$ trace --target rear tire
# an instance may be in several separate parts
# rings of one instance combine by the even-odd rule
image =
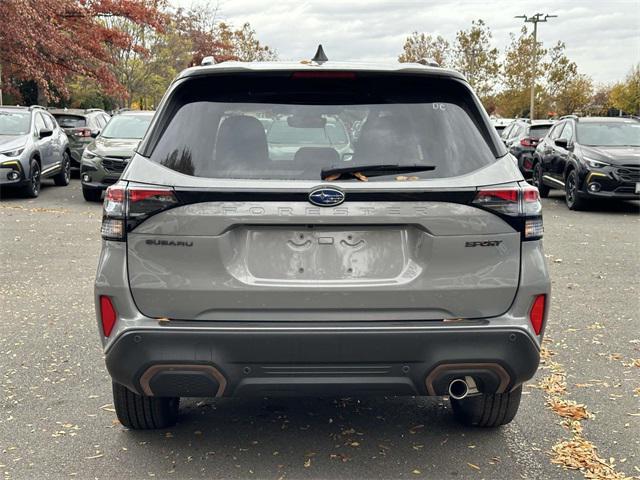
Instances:
[[[565,183],[565,201],[568,208],[575,211],[584,210],[588,201],[580,195],[580,192],[578,186],[578,179],[576,170],[572,169],[567,175]]]
[[[70,183],[71,175],[71,167],[70,158],[67,152],[64,152],[61,167],[61,171],[53,177],[54,182],[56,186],[66,186]]]
[[[541,198],[547,198],[550,191],[550,188],[543,183],[543,177],[542,166],[540,160],[534,164],[532,175],[532,179],[533,185],[537,187]]]
[[[133,393],[125,387],[114,382],[113,385],[113,395],[115,408],[118,419],[122,425],[130,429],[137,430],[159,429],[169,427],[175,425],[178,415],[179,397],[153,397],[143,396]]]
[[[101,190],[83,187],[82,190],[83,196],[86,201],[93,202],[100,202],[101,200],[102,191]]]
[[[522,390],[522,386],[520,386],[513,391],[501,394],[480,394],[467,397],[461,400],[450,399],[454,415],[462,423],[467,426],[486,427],[492,428],[507,424],[511,422],[515,416],[518,410],[521,398]]]
[[[41,172],[39,163],[36,159],[32,159],[30,163],[30,174],[27,183],[23,189],[24,195],[29,198],[34,198],[38,197],[40,191],[41,185]]]

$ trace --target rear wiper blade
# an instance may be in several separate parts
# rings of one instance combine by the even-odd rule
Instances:
[[[333,176],[348,175],[355,176],[356,173],[369,177],[407,173],[429,171],[435,170],[436,166],[424,164],[403,165],[397,164],[379,164],[377,165],[353,165],[345,167],[333,167],[321,170],[321,179],[326,179]]]

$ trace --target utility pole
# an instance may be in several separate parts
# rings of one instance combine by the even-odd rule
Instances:
[[[537,68],[537,24],[540,22],[547,22],[549,18],[557,18],[557,15],[553,15],[538,13],[531,16],[520,15],[513,18],[523,18],[525,23],[533,23],[533,61],[531,79],[530,106],[530,120],[534,121],[535,95],[535,88]]]

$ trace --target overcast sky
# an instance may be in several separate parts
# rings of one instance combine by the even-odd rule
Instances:
[[[512,17],[523,14],[546,13],[559,15],[545,23],[540,23],[538,37],[548,48],[560,40],[566,43],[568,56],[577,63],[581,71],[589,75],[597,82],[612,82],[622,79],[634,64],[640,62],[640,0],[599,0],[473,1],[453,0],[431,1],[327,0],[317,1],[281,0],[219,0],[219,17],[236,25],[248,22],[256,29],[259,40],[276,49],[281,60],[295,60],[311,58],[318,43],[322,43],[330,60],[396,60],[407,35],[414,31],[441,35],[452,42],[458,30],[468,28],[473,19],[483,18],[493,32],[495,45],[503,51],[509,40],[509,33],[518,34],[523,21]],[[187,6],[208,0],[171,0],[176,5]],[[217,0],[209,0],[209,4],[215,4]]]

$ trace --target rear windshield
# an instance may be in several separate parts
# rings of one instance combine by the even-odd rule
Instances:
[[[145,114],[125,115],[127,114],[113,116],[102,131],[101,137],[106,138],[133,139],[142,139],[144,136],[154,114]]]
[[[534,126],[530,127],[530,131],[529,133],[530,137],[538,138],[542,138],[543,137],[547,134],[550,129],[552,125],[546,125],[542,126]]]
[[[169,100],[157,127],[161,132],[154,147],[154,133],[142,152],[154,161],[182,173],[201,177],[222,178],[320,180],[322,169],[385,164],[413,165],[426,164],[436,166],[435,170],[415,173],[420,178],[438,178],[461,175],[489,165],[496,160],[496,147],[467,87],[453,80],[413,76],[357,76],[345,78],[298,78],[286,73],[269,77],[250,75],[222,76],[191,79],[180,85]]]
[[[29,112],[25,112],[0,111],[0,135],[23,135],[29,133],[31,116]]]
[[[577,131],[577,139],[582,144],[590,146],[640,146],[640,122],[631,120],[622,122],[578,122]]]
[[[74,128],[83,127],[87,126],[87,121],[85,117],[81,116],[72,115],[64,114],[53,114],[61,128]]]

